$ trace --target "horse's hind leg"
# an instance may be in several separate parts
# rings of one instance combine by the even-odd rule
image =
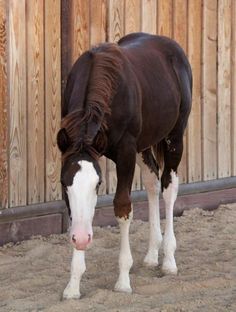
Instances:
[[[162,236],[160,226],[160,219],[159,202],[160,182],[157,178],[156,174],[149,169],[144,163],[142,159],[141,155],[137,155],[137,162],[140,168],[141,168],[142,178],[143,183],[147,192],[149,209],[149,245],[147,254],[144,259],[144,263],[150,266],[154,266],[158,265],[158,252],[162,242]]]
[[[164,143],[164,168],[161,180],[162,189],[164,201],[165,202],[166,218],[164,237],[163,241],[164,255],[163,263],[162,268],[163,272],[167,274],[177,274],[177,268],[174,255],[176,248],[176,240],[173,227],[173,214],[174,204],[176,200],[178,191],[178,187],[179,183],[177,175],[177,169],[181,159],[183,150],[183,141],[182,136],[179,138],[172,136],[169,136]]]

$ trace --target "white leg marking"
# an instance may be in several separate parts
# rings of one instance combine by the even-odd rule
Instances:
[[[117,291],[131,293],[132,291],[130,284],[129,272],[131,267],[132,267],[133,261],[130,249],[129,238],[129,229],[132,218],[132,212],[131,212],[128,219],[121,218],[117,218],[118,223],[119,223],[121,239],[120,251],[119,260],[119,269],[120,271],[118,279],[115,285],[115,291]]]
[[[80,281],[82,276],[86,269],[85,260],[85,252],[81,250],[78,250],[74,249],[73,256],[71,264],[71,277],[69,282],[63,293],[63,298],[66,299],[79,299],[81,294],[80,293]]]
[[[166,214],[166,221],[164,239],[164,257],[163,262],[162,269],[165,274],[177,274],[177,268],[175,260],[174,255],[176,248],[176,240],[173,227],[173,210],[175,201],[177,197],[178,189],[178,177],[177,177],[175,172],[171,170],[171,175],[172,181],[169,185],[167,189],[165,189],[163,193],[163,197],[165,202]]]
[[[137,162],[141,169],[142,175],[142,180],[144,184],[145,188],[147,192],[149,209],[149,246],[147,254],[144,259],[144,263],[149,266],[158,266],[158,252],[161,246],[162,240],[162,236],[160,226],[160,219],[159,200],[160,184],[155,173],[151,172],[148,167],[144,164],[140,155],[137,155]]]

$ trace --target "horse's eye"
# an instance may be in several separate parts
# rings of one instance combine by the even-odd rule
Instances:
[[[101,185],[102,181],[99,181],[96,187],[96,191],[98,194],[99,186]]]
[[[67,185],[66,187],[65,182],[64,184],[62,180],[61,183],[61,184],[64,189],[67,190]]]

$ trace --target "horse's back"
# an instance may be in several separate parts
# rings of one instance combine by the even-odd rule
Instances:
[[[186,56],[182,48],[173,40],[163,36],[159,36],[142,33],[135,33],[123,37],[118,43],[124,53],[127,57],[135,74],[138,79],[142,95],[142,111],[143,117],[142,131],[139,140],[139,149],[145,148],[145,145],[151,143],[146,137],[150,137],[150,128],[152,128],[153,137],[149,140],[158,142],[168,135],[173,129],[180,118],[184,122],[180,125],[184,128],[186,125],[191,105],[191,86],[192,82],[191,69]],[[181,117],[180,114],[181,112],[184,112]]]

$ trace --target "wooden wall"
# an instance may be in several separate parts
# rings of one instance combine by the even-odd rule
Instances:
[[[236,2],[232,0],[63,0],[0,0],[0,180],[0,207],[12,207],[56,200],[61,198],[59,181],[60,169],[60,156],[56,147],[55,138],[60,121],[60,98],[66,82],[66,78],[72,64],[80,54],[91,46],[103,41],[117,42],[123,35],[136,31],[141,31],[170,36],[178,41],[187,53],[192,67],[194,79],[193,96],[193,108],[184,140],[185,148],[180,168],[180,178],[182,183],[213,180],[225,177],[236,176],[236,14]],[[116,185],[116,177],[114,164],[104,158],[101,162],[104,174],[104,182],[100,190],[101,194],[113,193]],[[139,170],[137,167],[133,186],[133,190],[143,189]]]
[[[1,87],[1,95],[0,117],[4,122],[0,125],[1,137],[0,179],[1,195],[0,207],[8,207],[21,206],[61,199],[60,178],[60,154],[57,149],[55,137],[60,124],[61,90],[61,34],[60,25],[61,21],[60,6],[60,1],[54,0],[20,0],[0,0],[0,23],[1,27],[0,40],[1,47],[0,80],[5,82]],[[7,97],[5,94],[8,88]]]

